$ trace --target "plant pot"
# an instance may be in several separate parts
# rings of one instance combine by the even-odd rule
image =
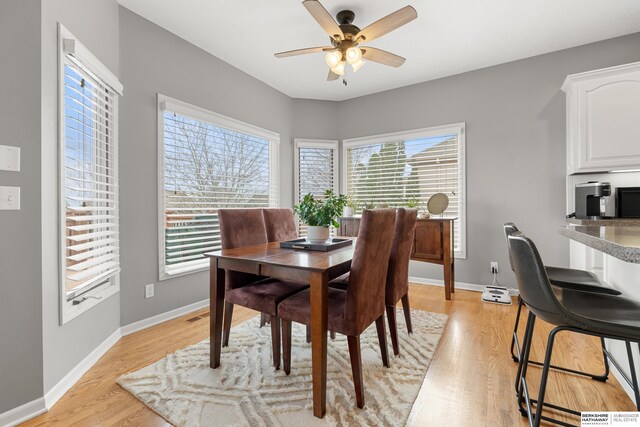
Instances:
[[[353,207],[348,207],[348,206],[344,208],[343,212],[343,216],[346,217],[353,217],[355,212]]]
[[[329,227],[317,226],[307,226],[307,242],[312,243],[319,244],[324,243],[329,240],[330,234]]]

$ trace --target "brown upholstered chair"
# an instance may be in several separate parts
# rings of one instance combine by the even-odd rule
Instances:
[[[241,272],[227,271],[226,276],[224,317],[223,346],[228,346],[234,304],[237,304],[270,315],[272,320],[271,325],[274,365],[278,370],[280,366],[280,329],[276,311],[279,302],[308,287],[298,283],[268,278]],[[267,234],[262,209],[220,209],[218,213],[222,245],[222,249],[228,249],[259,244],[267,243]]]
[[[364,407],[364,395],[361,363],[360,334],[375,321],[384,366],[389,367],[384,321],[385,285],[395,219],[395,211],[388,209],[364,210],[358,238],[355,244],[355,249],[351,267],[350,282],[347,290],[328,288],[328,329],[347,335],[358,408]],[[310,290],[305,290],[286,299],[278,305],[278,311],[282,324],[284,369],[286,374],[290,374],[291,356],[291,321],[310,325]]]
[[[385,303],[394,354],[398,356],[399,350],[397,333],[396,312],[395,306],[401,299],[408,332],[412,334],[412,328],[408,292],[409,264],[414,237],[415,228],[417,219],[417,210],[413,209],[398,208],[396,212],[396,217],[393,241],[392,246],[387,274],[386,285]]]
[[[298,236],[295,219],[293,214],[293,210],[289,208],[266,208],[262,210],[266,228],[268,242],[278,242],[296,239]],[[261,313],[260,327],[263,327],[266,323],[270,323],[270,316],[264,313]]]
[[[296,239],[298,235],[296,224],[292,209],[288,208],[267,208],[262,210],[266,228],[268,242],[279,242]]]

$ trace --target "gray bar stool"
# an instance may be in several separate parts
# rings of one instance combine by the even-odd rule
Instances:
[[[566,331],[625,341],[628,355],[636,406],[640,411],[640,394],[630,342],[640,343],[640,302],[619,296],[592,293],[552,287],[544,265],[534,243],[521,232],[515,232],[507,237],[518,286],[522,300],[529,310],[529,315],[516,380],[519,384],[518,393],[518,405],[521,412],[528,416],[530,425],[536,427],[544,420],[563,425],[571,425],[565,422],[543,415],[543,409],[548,408],[579,416],[580,412],[557,405],[545,402],[545,394],[555,338],[559,332]],[[549,334],[537,400],[531,398],[527,386],[526,377],[535,323],[537,318],[556,326]],[[532,404],[536,405],[535,416],[531,408]]]
[[[610,287],[599,279],[595,274],[581,270],[559,267],[543,266],[551,284],[556,287],[601,295],[622,295],[619,291]],[[609,372],[609,366],[604,339],[601,340],[603,351],[603,360],[605,371],[602,375],[593,374],[558,366],[552,365],[550,368],[579,375],[587,376],[599,381],[607,381]],[[514,326],[510,350],[514,361],[519,362],[520,344],[517,333],[520,319],[523,302],[520,296],[518,298],[518,308]],[[519,231],[514,223],[509,222],[504,224],[504,232],[507,239],[507,246],[511,268],[515,272],[514,265],[508,243],[508,236]],[[542,362],[530,361],[527,363],[542,366]],[[519,385],[516,382],[516,390]]]

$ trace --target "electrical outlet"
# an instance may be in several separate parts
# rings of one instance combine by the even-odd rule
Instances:
[[[146,299],[154,297],[154,284],[149,284],[145,286],[145,299]]]
[[[491,269],[491,273],[498,273],[499,269],[498,268],[498,262],[491,262],[490,265]]]

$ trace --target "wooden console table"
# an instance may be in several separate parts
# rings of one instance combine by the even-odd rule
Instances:
[[[414,241],[412,249],[411,258],[413,260],[437,264],[442,265],[444,272],[444,280],[445,298],[451,300],[451,294],[455,292],[454,263],[454,248],[453,239],[454,235],[453,222],[456,218],[431,218],[427,219],[418,219],[414,236]],[[340,226],[338,230],[338,235],[343,236],[356,237],[358,233],[360,221],[360,217],[344,217],[340,219]]]

